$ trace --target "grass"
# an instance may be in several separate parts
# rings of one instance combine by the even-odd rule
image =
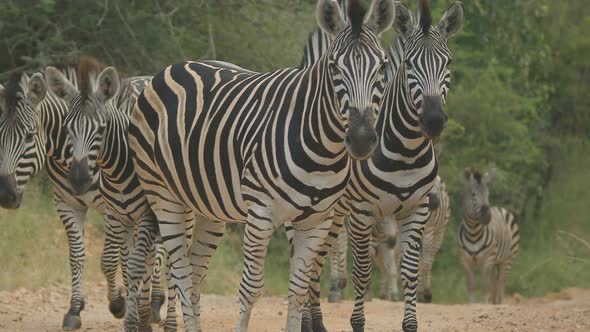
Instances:
[[[21,287],[35,288],[55,284],[70,284],[70,272],[67,239],[63,226],[56,213],[51,196],[44,191],[39,179],[35,179],[28,187],[24,197],[23,206],[18,210],[6,210],[0,209],[0,267],[0,290],[9,290]],[[100,218],[94,213],[89,213],[85,227],[87,257],[84,273],[84,279],[91,280],[101,280],[99,257],[103,242],[101,233],[102,229]]]
[[[567,287],[590,287],[590,193],[587,189],[590,184],[590,174],[584,170],[590,169],[590,145],[576,144],[569,151],[562,151],[554,159],[555,173],[544,193],[543,205],[536,219],[531,208],[527,218],[521,221],[521,250],[514,263],[508,286],[508,293],[519,293],[526,296],[538,296]],[[57,217],[50,197],[40,189],[39,183],[32,183],[25,197],[24,207],[17,211],[0,210],[0,276],[0,291],[24,287],[36,288],[54,284],[69,284],[70,280],[66,238],[61,223]],[[459,224],[460,211],[453,211],[453,217],[449,226],[443,246],[435,261],[432,278],[434,303],[461,303],[466,301],[465,281],[457,254],[456,235]],[[212,260],[211,267],[204,285],[204,292],[236,296],[242,270],[242,239],[243,225],[229,225],[222,243]],[[283,230],[274,235],[267,257],[265,295],[286,295],[288,286],[289,260],[289,248]],[[91,214],[86,225],[86,240],[87,256],[84,280],[99,281],[103,280],[99,267],[99,258],[102,245],[102,220],[95,214]],[[322,288],[324,296],[328,293],[329,271],[326,267],[322,274]],[[373,285],[375,293],[379,284],[379,274],[375,271]],[[351,299],[353,291],[349,283],[344,295]],[[349,269],[352,264],[349,256]]]

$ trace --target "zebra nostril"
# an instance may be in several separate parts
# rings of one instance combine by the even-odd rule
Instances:
[[[344,141],[347,146],[348,146],[352,145],[352,141],[349,135],[345,135],[345,139]]]

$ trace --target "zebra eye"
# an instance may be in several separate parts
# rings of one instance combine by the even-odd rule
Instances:
[[[338,67],[334,62],[330,62],[329,65],[330,72],[332,76],[334,76],[339,75],[340,71]]]
[[[406,68],[406,69],[411,70],[413,70],[413,66],[410,60],[408,59],[404,61]]]
[[[379,70],[381,74],[384,74],[389,64],[389,61],[388,60],[384,60],[381,65]]]
[[[33,141],[35,137],[36,133],[34,132],[30,132],[26,135],[25,139],[27,143],[29,143]]]

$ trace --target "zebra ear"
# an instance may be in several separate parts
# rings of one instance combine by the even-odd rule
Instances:
[[[57,96],[65,100],[69,103],[75,96],[78,92],[74,85],[67,79],[63,73],[54,67],[48,66],[45,70],[46,83],[49,90],[50,91]]]
[[[393,23],[393,28],[398,34],[404,38],[407,38],[414,30],[414,26],[413,22],[412,15],[408,7],[404,4],[396,1],[395,4],[395,17]]]
[[[36,73],[30,78],[28,87],[29,91],[28,95],[32,103],[36,106],[45,98],[47,90],[47,86],[45,81],[41,73]]]
[[[97,93],[98,97],[105,102],[111,99],[116,96],[119,90],[120,85],[120,81],[118,73],[114,67],[108,67],[102,71],[98,78]]]
[[[342,31],[346,26],[345,20],[341,13],[341,11],[337,1],[335,0],[319,0],[318,3],[316,13],[318,25],[326,32],[332,35],[335,35]]]
[[[390,28],[394,21],[395,16],[396,8],[392,0],[377,0],[373,2],[373,3],[370,15],[368,20],[366,23],[369,29],[378,36],[383,32]]]
[[[456,2],[450,6],[445,13],[438,24],[437,28],[442,35],[446,38],[450,37],[457,32],[462,25],[463,22],[464,12],[463,4],[460,2]]]

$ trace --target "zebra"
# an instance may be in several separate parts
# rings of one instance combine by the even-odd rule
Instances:
[[[186,331],[194,331],[200,328],[198,309],[201,283],[205,275],[208,263],[222,236],[225,222],[247,222],[244,237],[244,268],[239,292],[240,314],[237,331],[246,331],[252,307],[260,295],[264,280],[264,260],[271,235],[278,226],[290,221],[293,228],[289,306],[286,331],[300,331],[302,306],[307,296],[312,264],[329,232],[335,227],[327,217],[341,198],[349,180],[350,158],[367,158],[377,144],[373,120],[379,98],[385,54],[379,44],[378,36],[392,24],[394,7],[391,0],[376,0],[367,22],[363,24],[365,11],[356,0],[349,5],[349,24],[345,23],[335,0],[319,0],[317,10],[319,25],[335,36],[329,50],[318,63],[308,68],[283,69],[268,73],[253,74],[204,62],[186,62],[170,66],[158,73],[138,98],[129,132],[137,173],[159,223],[161,234],[171,262],[171,282],[178,289]],[[181,220],[187,209],[200,216],[195,221],[191,263],[187,256]]]
[[[137,324],[139,310],[139,323],[142,330],[149,330],[150,311],[148,304],[152,272],[151,268],[146,269],[146,258],[150,267],[154,265],[155,255],[153,246],[157,233],[157,223],[136,177],[127,142],[127,134],[129,123],[129,114],[132,110],[136,97],[151,78],[150,76],[136,77],[121,81],[118,72],[112,67],[102,68],[94,58],[85,57],[80,60],[79,71],[79,87],[75,87],[60,71],[53,67],[46,67],[46,74],[49,90],[70,104],[64,123],[68,133],[72,159],[68,175],[74,191],[79,194],[84,194],[90,187],[93,179],[98,173],[99,179],[99,191],[106,205],[107,226],[105,231],[107,239],[127,254],[123,259],[123,265],[127,267],[128,291],[128,308],[125,319],[125,326]],[[144,274],[142,295],[140,299],[144,305],[138,307],[139,288]],[[168,311],[174,310],[170,301]]]
[[[460,29],[463,19],[463,5],[457,1],[447,9],[437,26],[433,27],[430,9],[427,0],[420,0],[417,20],[413,18],[408,8],[396,1],[396,16],[392,27],[400,34],[390,47],[389,64],[385,71],[386,77],[392,77],[384,91],[376,127],[380,137],[378,146],[370,159],[363,161],[353,161],[351,178],[345,196],[344,210],[349,212],[335,214],[334,224],[342,224],[345,215],[349,215],[348,232],[353,254],[353,270],[352,277],[355,293],[355,301],[351,322],[354,331],[364,331],[364,301],[371,274],[370,235],[376,222],[392,215],[400,226],[401,273],[405,305],[402,326],[405,331],[417,331],[417,324],[415,303],[418,277],[418,263],[423,229],[429,214],[429,194],[437,177],[438,167],[431,140],[443,131],[447,119],[444,108],[450,83],[450,66],[452,57],[446,41]],[[319,302],[312,303],[312,313]],[[311,293],[319,292],[319,288],[314,288]],[[319,287],[316,282],[311,287]]]
[[[504,295],[505,286],[513,260],[518,251],[520,238],[519,227],[512,213],[503,208],[495,207],[490,207],[488,185],[491,179],[490,172],[482,173],[472,168],[465,168],[464,173],[465,190],[464,188],[463,219],[459,229],[458,245],[459,243],[461,261],[466,275],[467,287],[470,303],[475,302],[475,283],[474,268],[479,266],[482,270],[482,289],[485,304],[489,302],[490,296],[493,304],[502,304]]]
[[[39,171],[46,163],[48,177],[52,184],[55,203],[58,215],[62,222],[68,239],[72,290],[69,308],[63,319],[62,327],[65,331],[79,329],[82,324],[80,313],[85,308],[85,303],[81,285],[82,275],[85,258],[84,239],[84,218],[89,207],[101,213],[106,222],[105,206],[97,187],[98,176],[93,177],[88,192],[82,195],[76,194],[68,179],[68,171],[70,160],[70,152],[67,141],[66,131],[63,126],[68,104],[47,90],[46,81],[42,73],[36,73],[31,76],[18,72],[11,76],[6,88],[0,85],[0,110],[0,153],[3,157],[0,161],[0,205],[4,208],[19,208],[25,185],[31,176]],[[116,276],[119,259],[119,250],[113,251],[107,238],[101,258],[101,266],[108,283],[109,310],[117,318],[121,318],[125,315],[126,304],[122,289],[117,286]],[[60,71],[73,85],[77,86],[77,66],[65,65]],[[154,280],[153,298],[161,298],[160,305],[163,301],[163,293],[159,287],[159,280]],[[154,313],[159,312],[159,306],[155,302]],[[156,271],[156,277],[161,272]]]
[[[434,259],[440,248],[450,219],[451,212],[449,198],[445,183],[438,175],[429,196],[429,205],[430,215],[424,227],[420,257],[418,288],[418,301],[428,303],[432,301],[431,282],[431,270]],[[377,222],[373,230],[370,252],[371,256],[377,265],[382,276],[379,294],[380,299],[398,301],[399,293],[397,285],[399,260],[399,229],[396,221],[388,216],[384,220]],[[346,232],[342,232],[337,239],[337,245],[333,248],[331,260],[331,284],[329,302],[339,302],[342,297],[341,292],[346,284],[346,255],[348,238]],[[370,299],[371,291],[367,290],[366,298]]]

